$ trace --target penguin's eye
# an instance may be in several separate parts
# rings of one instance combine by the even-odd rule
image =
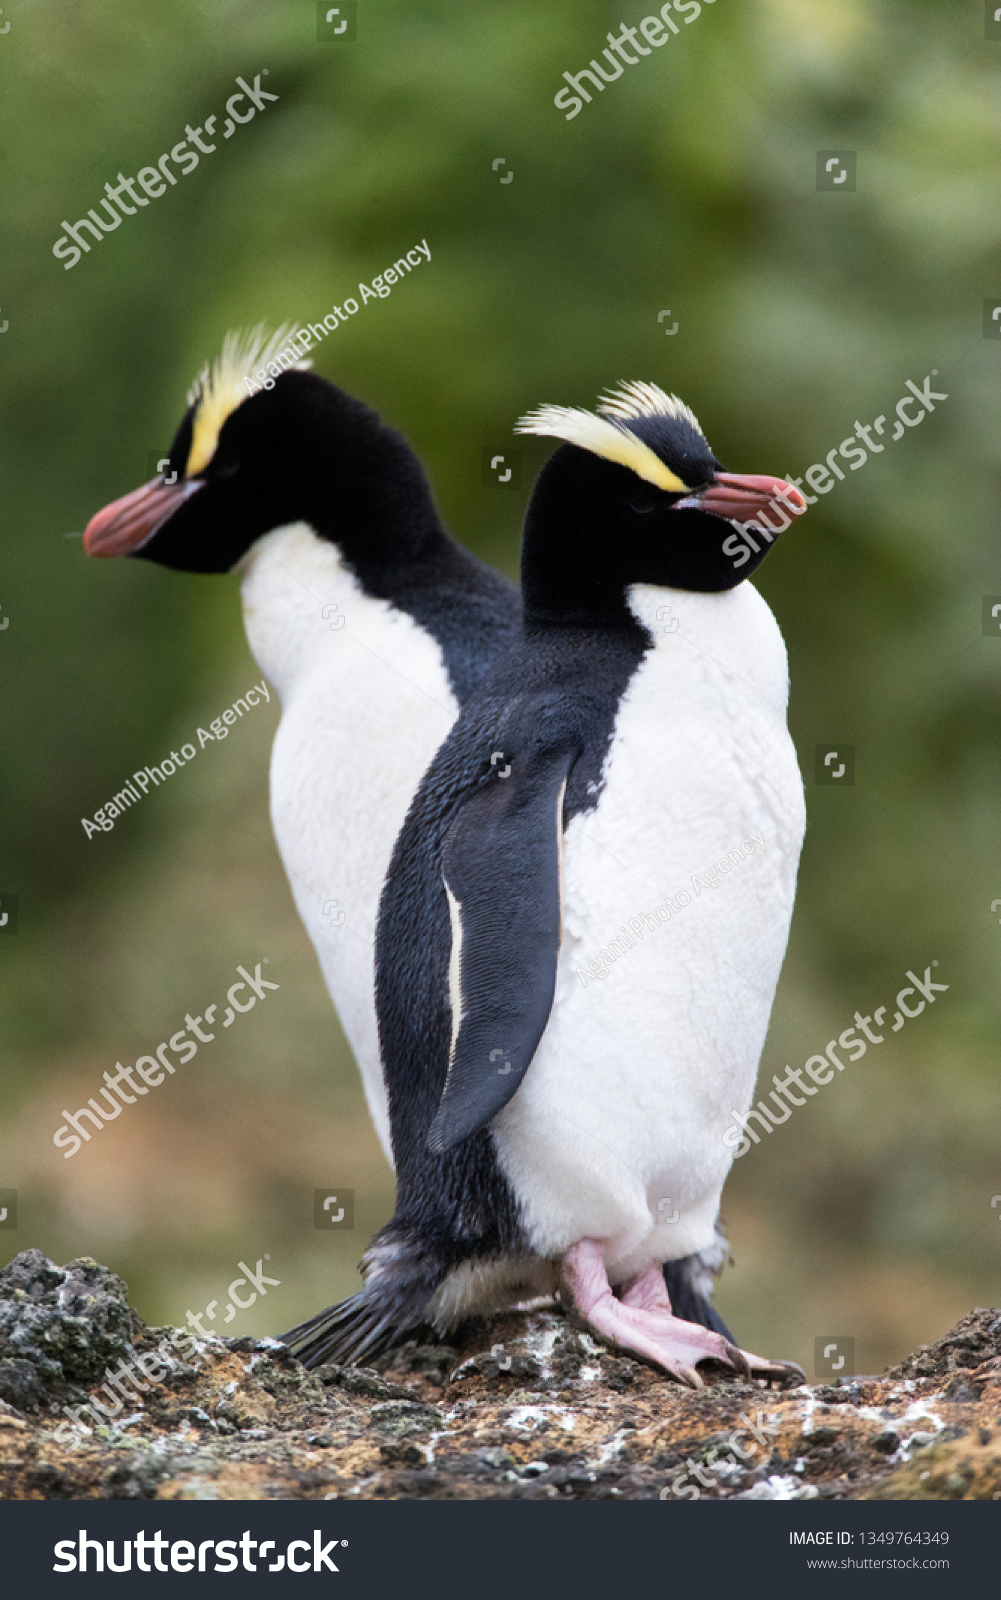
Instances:
[[[643,486],[634,491],[629,497],[628,502],[630,509],[637,513],[644,514],[654,511],[663,501],[664,497],[661,492],[652,486]]]

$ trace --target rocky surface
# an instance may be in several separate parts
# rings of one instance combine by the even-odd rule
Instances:
[[[704,1390],[684,1390],[656,1369],[605,1348],[571,1326],[556,1307],[469,1328],[450,1346],[409,1343],[373,1370],[328,1366],[309,1374],[275,1341],[215,1338],[171,1344],[172,1330],[147,1328],[129,1307],[124,1283],[89,1258],[58,1268],[37,1251],[27,1251],[0,1273],[0,1497],[8,1499],[331,1499],[335,1498],[570,1499],[1001,1499],[1001,1310],[974,1310],[943,1339],[882,1374],[834,1386],[762,1387],[703,1365]],[[145,1390],[119,1379],[130,1400],[104,1425],[81,1431],[62,1409],[84,1404],[123,1362]]]

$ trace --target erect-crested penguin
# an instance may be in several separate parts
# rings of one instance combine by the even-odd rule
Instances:
[[[746,580],[775,538],[761,530],[773,505],[781,528],[806,508],[802,495],[780,480],[727,474],[690,410],[652,385],[629,383],[604,401],[599,414],[548,406],[522,421],[521,430],[566,440],[541,471],[527,513],[522,563],[524,630],[512,649],[496,657],[419,786],[395,850],[382,897],[377,938],[377,1005],[398,1175],[397,1211],[365,1255],[363,1290],[284,1336],[307,1362],[370,1359],[424,1323],[443,1333],[460,1320],[557,1290],[594,1331],[697,1386],[702,1359],[777,1377],[800,1369],[763,1360],[673,1312],[661,1265],[712,1249],[720,1195],[734,1152],[726,1135],[734,1109],[748,1106],[788,934],[804,823],[803,787],[786,725],[788,681],[785,645],[769,608]],[[612,966],[594,960],[623,932],[629,940]]]
[[[365,405],[307,369],[286,326],[267,339],[261,331],[227,337],[220,357],[204,369],[190,392],[165,473],[97,513],[85,532],[85,550],[95,556],[132,555],[191,573],[240,572],[248,643],[264,673],[276,685],[283,709],[271,763],[271,806],[275,835],[294,897],[359,1067],[376,1130],[390,1160],[388,1109],[379,1056],[374,999],[374,933],[378,901],[394,842],[422,775],[498,644],[512,636],[521,610],[517,588],[447,536],[420,463],[406,441]],[[270,388],[251,394],[244,380],[270,363],[279,374]]]

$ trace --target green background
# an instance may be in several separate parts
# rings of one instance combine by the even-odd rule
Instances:
[[[392,1209],[392,1181],[369,1127],[355,1073],[280,870],[266,812],[273,701],[93,841],[80,827],[134,769],[159,760],[260,676],[243,639],[237,579],[189,577],[139,562],[86,562],[77,535],[100,505],[140,484],[180,421],[187,386],[231,326],[319,317],[424,238],[432,260],[320,345],[315,368],[375,407],[415,444],[456,536],[514,574],[521,515],[545,442],[510,439],[516,417],[541,402],[586,405],[618,379],[644,377],[684,396],[732,470],[798,475],[936,368],[949,401],[824,498],[782,541],[756,581],[778,617],[791,654],[791,724],[807,786],[809,822],[791,941],[761,1070],[765,1084],[882,1003],[935,959],[947,994],[838,1078],[737,1164],[723,1198],[736,1263],[721,1280],[717,1301],[745,1346],[811,1364],[817,1336],[854,1336],[858,1371],[872,1372],[999,1295],[998,1024],[998,710],[1001,639],[981,632],[982,596],[1001,593],[997,538],[997,341],[983,337],[984,299],[1000,298],[1001,40],[987,40],[981,0],[719,0],[567,122],[552,97],[642,6],[583,0],[360,0],[354,42],[317,43],[315,4],[176,0],[13,3],[0,41],[3,267],[0,277],[3,509],[0,609],[0,888],[20,896],[19,932],[0,939],[3,1135],[0,1186],[19,1190],[18,1231],[0,1232],[5,1256],[35,1244],[59,1261],[91,1253],[123,1273],[148,1320],[175,1322],[224,1294],[241,1258],[282,1281],[226,1331],[273,1333],[351,1289],[361,1248]],[[133,1061],[267,954],[280,990],[67,1162],[50,1142],[65,1108],[82,1105],[117,1059]],[[266,66],[275,102],[67,272],[50,252],[62,225],[97,205],[105,182],[154,162]],[[483,487],[482,450],[508,443],[523,451],[520,491]],[[354,1189],[355,1231],[314,1229],[313,1190]],[[817,151],[857,151],[855,192],[817,192]],[[855,786],[816,786],[815,749],[855,745]]]

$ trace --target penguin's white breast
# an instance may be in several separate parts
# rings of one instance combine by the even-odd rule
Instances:
[[[341,561],[336,547],[300,523],[273,532],[257,543],[244,567],[243,603],[248,640],[261,668],[278,689],[283,708],[271,762],[271,809],[276,840],[302,921],[316,950],[327,985],[361,1072],[369,1106],[386,1155],[391,1158],[387,1097],[381,1068],[374,995],[374,940],[378,904],[394,844],[422,776],[458,713],[439,644],[407,615],[386,601],[369,597]]]
[[[805,818],[802,783],[786,727],[787,667],[782,637],[764,600],[746,583],[725,595],[700,595],[636,586],[629,599],[655,641],[620,702],[596,808],[573,819],[565,835],[563,929],[556,999],[545,1035],[518,1093],[493,1124],[499,1155],[523,1206],[534,1249],[556,1255],[579,1237],[606,1238],[608,1264],[630,1272],[651,1258],[676,1259],[708,1245],[732,1151],[721,1142],[733,1108],[747,1106],[788,935]]]

